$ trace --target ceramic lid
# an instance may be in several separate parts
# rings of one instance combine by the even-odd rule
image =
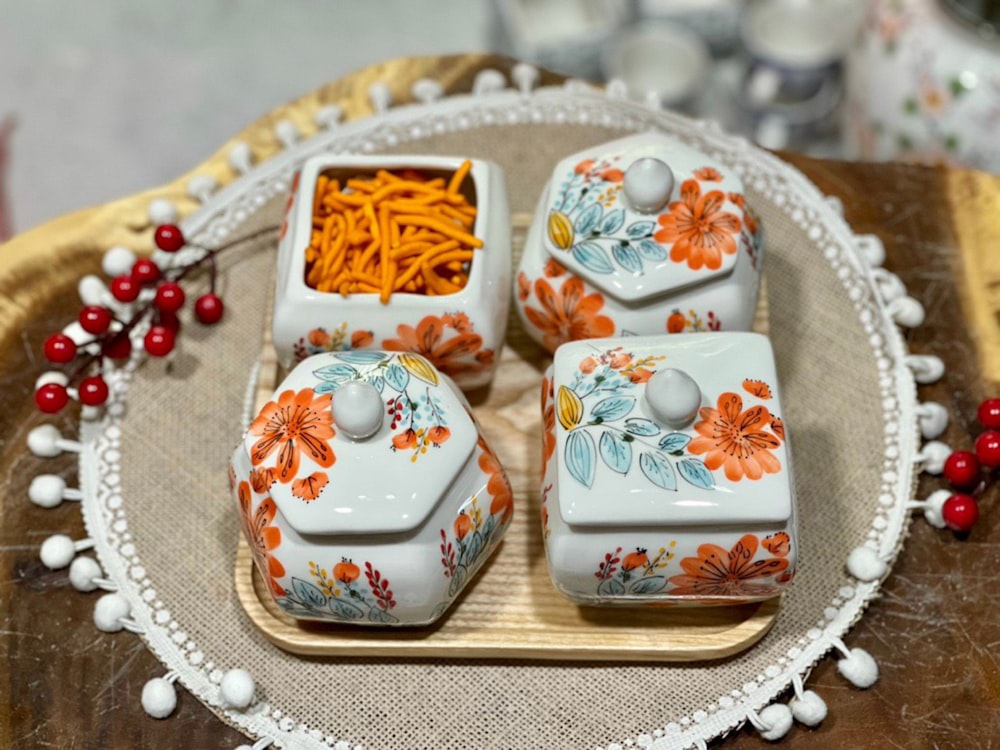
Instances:
[[[243,439],[255,472],[250,481],[258,487],[270,483],[270,494],[290,526],[301,534],[348,534],[405,532],[416,528],[429,516],[467,462],[477,442],[478,431],[457,391],[428,361],[419,355],[366,349],[323,353],[304,360],[286,377]]]
[[[545,248],[553,258],[601,290],[625,302],[638,302],[728,275],[736,263],[744,220],[743,183],[733,170],[663,134],[649,133],[620,139],[573,155],[560,162],[553,172],[545,207]]]
[[[555,354],[554,365],[559,506],[564,522],[580,526],[658,526],[706,524],[777,523],[788,521],[792,513],[791,475],[774,360],[769,339],[756,333],[715,333],[585,340],[562,345]]]

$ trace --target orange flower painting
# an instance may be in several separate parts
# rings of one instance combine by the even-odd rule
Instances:
[[[737,250],[736,238],[741,229],[741,222],[737,215],[721,210],[727,196],[717,189],[703,195],[697,180],[686,180],[681,186],[681,200],[670,204],[668,213],[662,214],[658,220],[661,228],[654,236],[655,241],[666,244],[673,243],[670,254],[671,262],[686,263],[693,270],[704,268],[715,270],[721,267],[723,254],[733,255]]]
[[[489,478],[487,484],[487,493],[491,496],[490,515],[501,515],[500,523],[504,524],[508,522],[513,512],[513,494],[507,477],[496,456],[481,437],[477,442],[482,452],[478,460],[479,467]]]
[[[710,166],[706,166],[697,170],[692,174],[695,178],[702,181],[717,182],[722,181],[723,177],[717,170]]]
[[[272,454],[277,453],[277,463],[274,468],[277,480],[286,484],[292,482],[298,473],[301,453],[325,469],[333,465],[336,459],[329,441],[335,435],[331,410],[331,394],[325,394],[317,397],[312,389],[306,388],[299,391],[286,390],[280,394],[277,401],[269,402],[250,426],[249,433],[260,438],[252,447],[250,454],[253,465],[258,466],[268,459]]]
[[[240,481],[238,489],[238,495],[241,523],[244,536],[249,546],[258,570],[267,581],[273,593],[278,596],[284,596],[285,592],[275,579],[286,576],[285,568],[273,553],[281,544],[281,529],[271,525],[277,512],[277,508],[273,500],[268,496],[252,513],[252,500],[250,484],[246,481]]]
[[[762,406],[756,406],[744,411],[742,398],[739,394],[727,392],[720,396],[715,409],[708,407],[700,409],[700,421],[694,425],[698,436],[687,446],[691,454],[704,454],[706,467],[713,471],[723,466],[727,478],[731,481],[739,481],[745,478],[758,481],[765,473],[771,474],[781,472],[781,462],[770,452],[780,446],[780,440],[768,430],[772,421],[770,413]]]
[[[453,377],[476,372],[492,365],[495,353],[490,349],[483,349],[483,338],[475,332],[467,315],[462,312],[440,316],[427,315],[415,326],[400,324],[397,328],[397,338],[385,339],[382,344],[383,348],[390,351],[410,352],[422,355],[439,370]]]
[[[773,595],[778,593],[779,587],[760,579],[775,577],[789,567],[789,560],[776,557],[756,558],[759,546],[758,537],[747,533],[728,551],[716,544],[703,544],[697,548],[697,557],[682,558],[680,564],[684,574],[671,577],[670,582],[675,588],[670,592],[676,596],[709,597],[748,597]]]
[[[535,279],[534,292],[541,306],[541,310],[525,305],[524,313],[530,323],[542,332],[544,346],[553,352],[560,344],[568,341],[611,336],[616,331],[612,318],[599,314],[604,305],[604,297],[599,293],[585,294],[584,284],[579,278],[571,277],[564,282],[557,293],[545,278]]]

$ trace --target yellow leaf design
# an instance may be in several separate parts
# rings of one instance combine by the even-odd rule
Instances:
[[[405,353],[398,356],[399,363],[412,375],[432,385],[438,385],[438,380],[437,371],[422,357],[409,353]]]
[[[578,425],[582,419],[583,415],[583,403],[577,394],[565,386],[560,386],[557,398],[557,412],[560,423],[565,429],[569,430]]]
[[[553,211],[549,213],[548,222],[548,231],[549,237],[555,246],[561,249],[566,250],[572,246],[574,238],[574,231],[571,223],[568,217],[562,213],[557,211]]]

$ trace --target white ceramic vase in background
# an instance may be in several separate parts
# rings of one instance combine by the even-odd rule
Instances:
[[[871,160],[899,160],[1000,171],[1000,40],[984,36],[988,25],[960,20],[957,8],[974,5],[957,0],[877,0],[871,4],[860,36],[848,57],[844,137],[847,157]]]

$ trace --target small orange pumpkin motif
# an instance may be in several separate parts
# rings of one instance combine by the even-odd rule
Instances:
[[[667,319],[667,332],[672,334],[675,333],[680,333],[684,331],[686,322],[685,316],[678,310],[676,308]]]
[[[636,548],[636,551],[628,554],[623,558],[621,565],[622,569],[626,571],[635,570],[648,564],[648,559],[647,550],[642,548]]]
[[[347,558],[342,558],[341,562],[336,564],[333,569],[333,575],[336,580],[346,585],[353,582],[359,578],[360,572],[360,568]]]

